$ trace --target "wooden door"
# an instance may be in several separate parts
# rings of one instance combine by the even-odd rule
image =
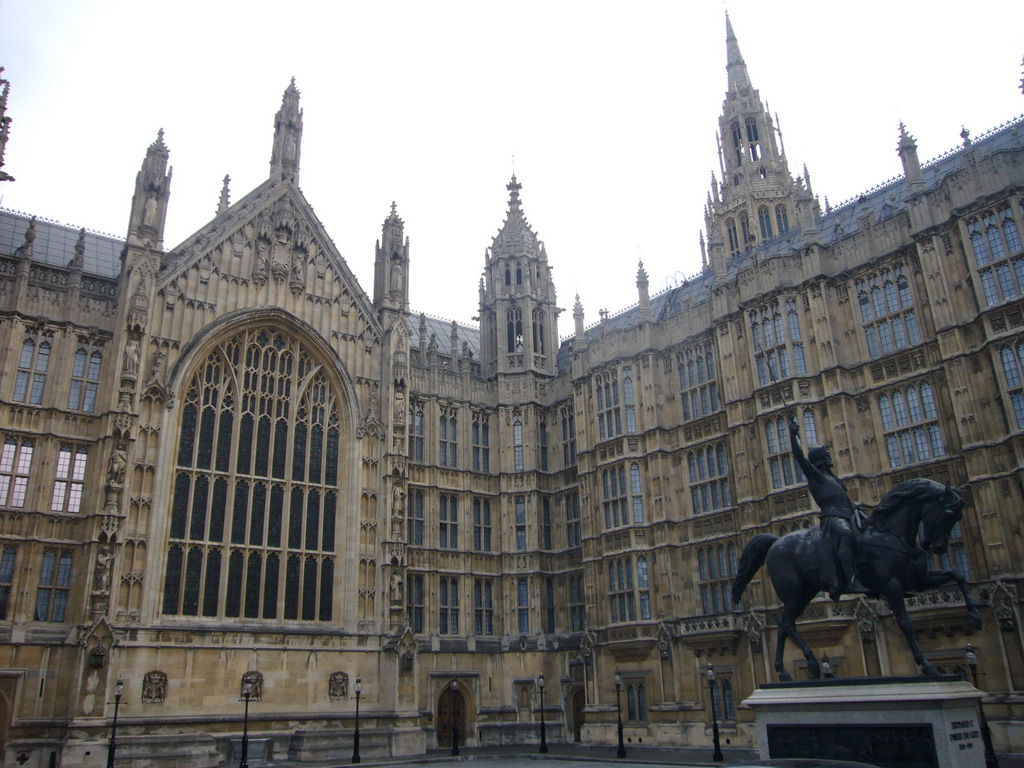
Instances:
[[[581,741],[581,728],[585,721],[584,707],[586,703],[585,690],[581,687],[573,694],[571,708],[572,718],[573,740],[577,743]]]
[[[438,747],[445,748],[451,748],[454,734],[456,736],[457,744],[461,746],[465,744],[466,728],[465,699],[461,691],[448,685],[442,691],[438,701],[435,722]]]

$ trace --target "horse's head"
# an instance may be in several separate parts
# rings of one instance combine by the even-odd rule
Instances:
[[[953,488],[948,484],[922,507],[921,514],[920,545],[926,550],[938,555],[945,552],[952,529],[961,518],[964,504],[958,488]]]

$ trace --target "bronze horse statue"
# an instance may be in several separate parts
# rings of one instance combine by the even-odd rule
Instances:
[[[871,595],[884,597],[897,621],[923,674],[935,675],[941,672],[925,659],[914,634],[904,601],[905,595],[956,582],[962,594],[967,608],[969,623],[976,629],[981,628],[981,618],[962,573],[954,569],[929,570],[928,553],[941,554],[945,551],[950,533],[961,517],[964,504],[958,490],[927,479],[914,479],[900,483],[887,493],[863,526],[856,543],[858,574]],[[779,621],[775,665],[780,681],[792,680],[782,661],[787,636],[802,650],[812,677],[820,678],[820,665],[812,651],[796,630],[796,621],[813,598],[828,587],[819,576],[826,558],[831,558],[832,554],[819,526],[792,532],[780,538],[770,534],[759,534],[748,543],[741,556],[732,588],[733,604],[738,603],[747,585],[765,562],[772,584],[783,605],[782,616]]]

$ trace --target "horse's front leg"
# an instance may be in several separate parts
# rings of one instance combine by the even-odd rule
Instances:
[[[956,569],[944,569],[946,570],[929,571],[925,573],[919,584],[915,584],[915,589],[924,590],[941,586],[952,582],[956,583],[964,599],[970,625],[975,629],[981,629],[982,621],[979,610],[972,597],[966,580],[960,571]]]
[[[932,676],[941,674],[939,670],[925,659],[913,631],[912,625],[903,598],[903,590],[898,585],[895,589],[891,586],[885,590],[884,596],[894,616],[910,647],[915,661],[925,676]]]

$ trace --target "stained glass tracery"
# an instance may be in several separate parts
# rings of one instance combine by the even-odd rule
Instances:
[[[201,362],[184,389],[176,472],[172,485],[169,546],[163,608],[164,614],[234,618],[330,621],[333,617],[333,592],[341,428],[338,397],[316,356],[293,336],[273,328],[248,329],[216,346]]]

